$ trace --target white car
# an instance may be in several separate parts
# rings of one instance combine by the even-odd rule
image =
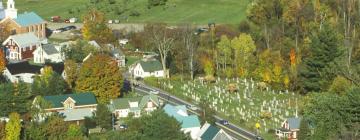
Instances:
[[[188,105],[188,108],[194,111],[200,109],[194,105],[190,105],[189,107]]]
[[[153,90],[150,91],[151,94],[155,94],[155,95],[159,94],[159,91]]]

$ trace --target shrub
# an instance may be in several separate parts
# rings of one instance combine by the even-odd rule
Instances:
[[[140,16],[140,13],[138,11],[134,10],[130,12],[130,16],[136,16],[134,17]]]

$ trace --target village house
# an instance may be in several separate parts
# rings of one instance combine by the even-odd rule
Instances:
[[[18,14],[16,9],[14,0],[8,0],[7,3],[7,8],[3,9],[2,3],[0,3],[0,25],[6,25],[7,28],[9,28],[12,35],[26,33],[33,32],[37,37],[42,39],[47,37],[46,36],[46,21],[45,21],[39,16],[35,13],[33,12],[26,12],[22,14]]]
[[[37,48],[41,46],[41,42],[39,38],[32,33],[25,33],[23,34],[18,34],[9,36],[2,44],[5,48],[6,56],[7,59],[11,61],[19,61],[27,59],[33,58],[33,51]]]
[[[92,93],[79,93],[75,94],[66,94],[62,95],[44,96],[44,100],[50,103],[52,107],[44,109],[46,112],[50,113],[54,113],[56,112],[65,117],[63,121],[71,122],[75,122],[79,125],[85,118],[86,117],[91,117],[93,116],[93,112],[96,111],[97,103],[95,95]]]
[[[144,59],[139,61],[134,64],[133,64],[132,68],[129,69],[131,74],[132,74],[134,78],[138,78],[155,77],[164,77],[164,72],[161,64],[158,60],[154,59]]]
[[[38,65],[33,65],[28,62],[28,61],[25,61],[17,63],[12,63],[8,64],[3,72],[4,77],[13,83],[23,81],[21,82],[29,83],[33,83],[34,77],[37,75],[41,75],[41,72],[44,66],[51,66],[54,72],[55,72],[63,76],[64,78],[64,66],[62,63],[54,64],[46,64],[42,66]]]
[[[197,139],[198,135],[198,134],[200,131],[200,126],[201,128],[200,122],[198,116],[194,115],[188,115],[187,111],[186,106],[183,105],[175,106],[168,104],[166,104],[164,108],[165,113],[172,117],[174,117],[180,124],[181,122],[181,131],[183,131],[186,135],[186,133],[190,133],[190,135],[193,140]]]
[[[144,95],[146,96],[131,98],[120,98],[111,100],[109,105],[108,106],[110,110],[114,113],[117,118],[121,118],[128,117],[129,113],[133,113],[134,117],[140,117],[142,112],[144,112],[148,114],[157,109],[160,107],[160,102],[157,96],[155,95]]]
[[[52,44],[44,44],[40,47],[36,48],[34,52],[33,53],[34,59],[34,63],[39,63],[44,64],[45,62],[58,63],[63,62],[64,59],[62,54],[61,53],[61,46],[56,46]]]
[[[301,119],[299,118],[288,118],[288,119],[284,121],[281,125],[281,128],[277,129],[276,131],[276,135],[281,139],[285,138],[289,140],[295,140],[299,139],[297,137],[298,133],[300,130],[300,123]]]
[[[212,125],[208,123],[205,123],[201,128],[198,134],[197,135],[197,139],[195,140],[233,140],[231,136],[229,135],[223,130]]]

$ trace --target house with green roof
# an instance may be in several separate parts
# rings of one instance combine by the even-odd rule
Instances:
[[[96,109],[97,105],[97,101],[95,95],[92,93],[77,93],[75,94],[66,94],[60,95],[44,96],[43,99],[50,104],[50,108],[44,108],[45,111],[49,113],[54,113],[56,112],[65,117],[64,120],[67,121],[74,121],[78,123],[85,119],[85,117],[91,117]],[[37,98],[34,99],[37,100]]]
[[[158,60],[154,59],[144,59],[139,61],[133,65],[133,68],[130,68],[130,72],[131,72],[134,78],[138,78],[138,77],[142,78],[151,77],[164,77],[164,72],[162,66],[162,65]]]
[[[155,95],[146,95],[141,97],[127,98],[123,98],[113,99],[111,100],[109,106],[108,104],[109,110],[110,110],[114,113],[117,118],[121,118],[128,117],[129,113],[133,113],[134,115],[134,117],[140,117],[142,113],[146,113],[148,114],[153,111],[159,108],[160,106],[160,102],[157,96]]]
[[[196,140],[232,140],[234,139],[223,130],[212,125],[208,123],[205,123],[201,128],[197,136]]]
[[[163,109],[164,109],[165,113],[172,117],[174,117],[180,124],[181,122],[181,132],[182,130],[185,134],[189,132],[192,139],[196,139],[201,126],[200,123],[198,116],[194,115],[188,115],[186,106],[183,105],[175,106],[168,104],[166,104]]]

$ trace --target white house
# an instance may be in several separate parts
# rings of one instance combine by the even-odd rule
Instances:
[[[201,128],[200,122],[197,115],[188,115],[187,111],[186,106],[182,105],[178,106],[174,106],[169,104],[166,104],[164,108],[165,113],[172,117],[174,117],[180,124],[181,122],[181,131],[183,131],[186,135],[186,133],[190,133],[190,135],[193,140],[197,139],[198,135],[198,134],[200,131],[200,126]]]
[[[212,125],[208,123],[205,123],[201,128],[197,136],[196,140],[232,140],[234,139],[223,130]]]
[[[61,52],[61,46],[56,46],[52,44],[43,44],[45,45],[41,45],[41,47],[39,47],[33,52],[34,58],[34,63],[40,63],[44,64],[45,62],[49,62],[56,63],[63,62],[63,58]]]
[[[289,140],[295,140],[299,139],[297,137],[298,133],[300,130],[300,125],[301,119],[299,118],[288,118],[281,124],[281,128],[277,129],[276,131],[276,135],[281,139],[285,138]]]
[[[135,63],[135,64],[131,70],[130,68],[130,71],[132,74],[134,78],[138,78],[138,77],[142,78],[151,77],[164,77],[164,72],[161,64],[158,60],[152,59],[145,59]]]
[[[64,66],[62,63],[56,64],[47,64],[43,66],[33,65],[29,64],[29,62],[27,61],[22,61],[24,62],[14,63],[8,64],[3,72],[4,77],[6,78],[13,83],[21,81],[27,83],[33,83],[34,77],[37,75],[41,74],[42,68],[45,66],[51,66],[54,71],[64,76]]]
[[[133,98],[120,98],[112,100],[111,100],[109,105],[108,106],[110,110],[114,113],[117,118],[121,118],[128,117],[129,113],[133,113],[134,115],[134,117],[140,117],[142,112],[150,113],[151,112],[159,108],[160,106],[160,102],[157,96],[155,95],[147,95],[145,96]]]

